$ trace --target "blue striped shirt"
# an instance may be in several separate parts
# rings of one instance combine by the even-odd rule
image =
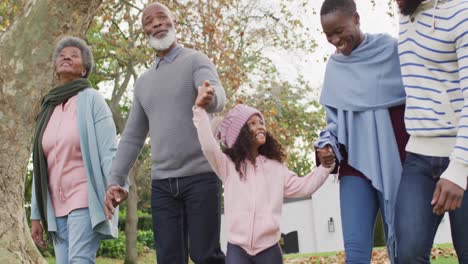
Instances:
[[[412,16],[402,16],[400,21],[399,38],[399,55],[403,81],[407,95],[405,118],[407,130],[411,137],[407,147],[407,151],[431,156],[450,156],[451,160],[449,166],[441,177],[448,179],[466,190],[468,171],[468,0],[439,0],[437,6],[435,0],[423,1]]]

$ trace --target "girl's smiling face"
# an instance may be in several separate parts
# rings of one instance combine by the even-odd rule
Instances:
[[[259,115],[255,114],[248,119],[247,123],[252,140],[252,145],[253,151],[257,152],[259,147],[265,144],[266,140],[266,130],[265,125],[263,120]]]

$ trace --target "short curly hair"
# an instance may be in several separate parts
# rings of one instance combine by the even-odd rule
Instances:
[[[355,13],[357,9],[354,0],[325,0],[322,5],[320,12],[320,15],[323,16],[334,12],[339,10],[347,14],[353,14]]]
[[[84,40],[80,38],[71,36],[66,36],[61,39],[57,44],[54,51],[52,58],[52,63],[54,67],[58,57],[63,48],[68,47],[74,47],[79,48],[81,52],[83,65],[87,73],[82,77],[88,78],[93,68],[94,61],[92,53],[90,48]]]

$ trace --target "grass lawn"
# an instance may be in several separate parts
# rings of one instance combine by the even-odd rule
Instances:
[[[286,264],[292,264],[297,263],[308,264],[325,263],[329,264],[336,263],[344,263],[343,259],[344,257],[343,252],[324,252],[326,253],[308,254],[288,254],[284,256]],[[434,247],[432,252],[433,254],[432,264],[453,264],[458,263],[457,259],[453,255],[453,248],[452,244],[439,244]],[[384,248],[376,248],[375,247],[372,264],[390,263],[385,261],[386,252]],[[145,264],[155,264],[156,260],[154,252],[152,252],[139,257],[138,263]],[[98,258],[96,264],[121,264],[125,261],[116,259],[104,258]],[[55,264],[55,258],[47,258],[48,263]]]

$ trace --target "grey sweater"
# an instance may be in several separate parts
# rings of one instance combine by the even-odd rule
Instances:
[[[178,45],[169,52],[162,60],[156,59],[156,63],[137,79],[135,84],[133,104],[113,162],[108,185],[116,184],[123,186],[133,165],[141,150],[149,132],[151,148],[152,168],[152,179],[161,179],[177,177],[184,177],[212,171],[209,164],[203,154],[198,140],[197,133],[192,121],[193,115],[192,111],[197,95],[197,87],[202,86],[204,80],[209,80],[215,91],[215,97],[207,111],[211,113],[221,111],[225,103],[225,92],[221,84],[214,65],[207,56],[195,50],[184,48]]]

